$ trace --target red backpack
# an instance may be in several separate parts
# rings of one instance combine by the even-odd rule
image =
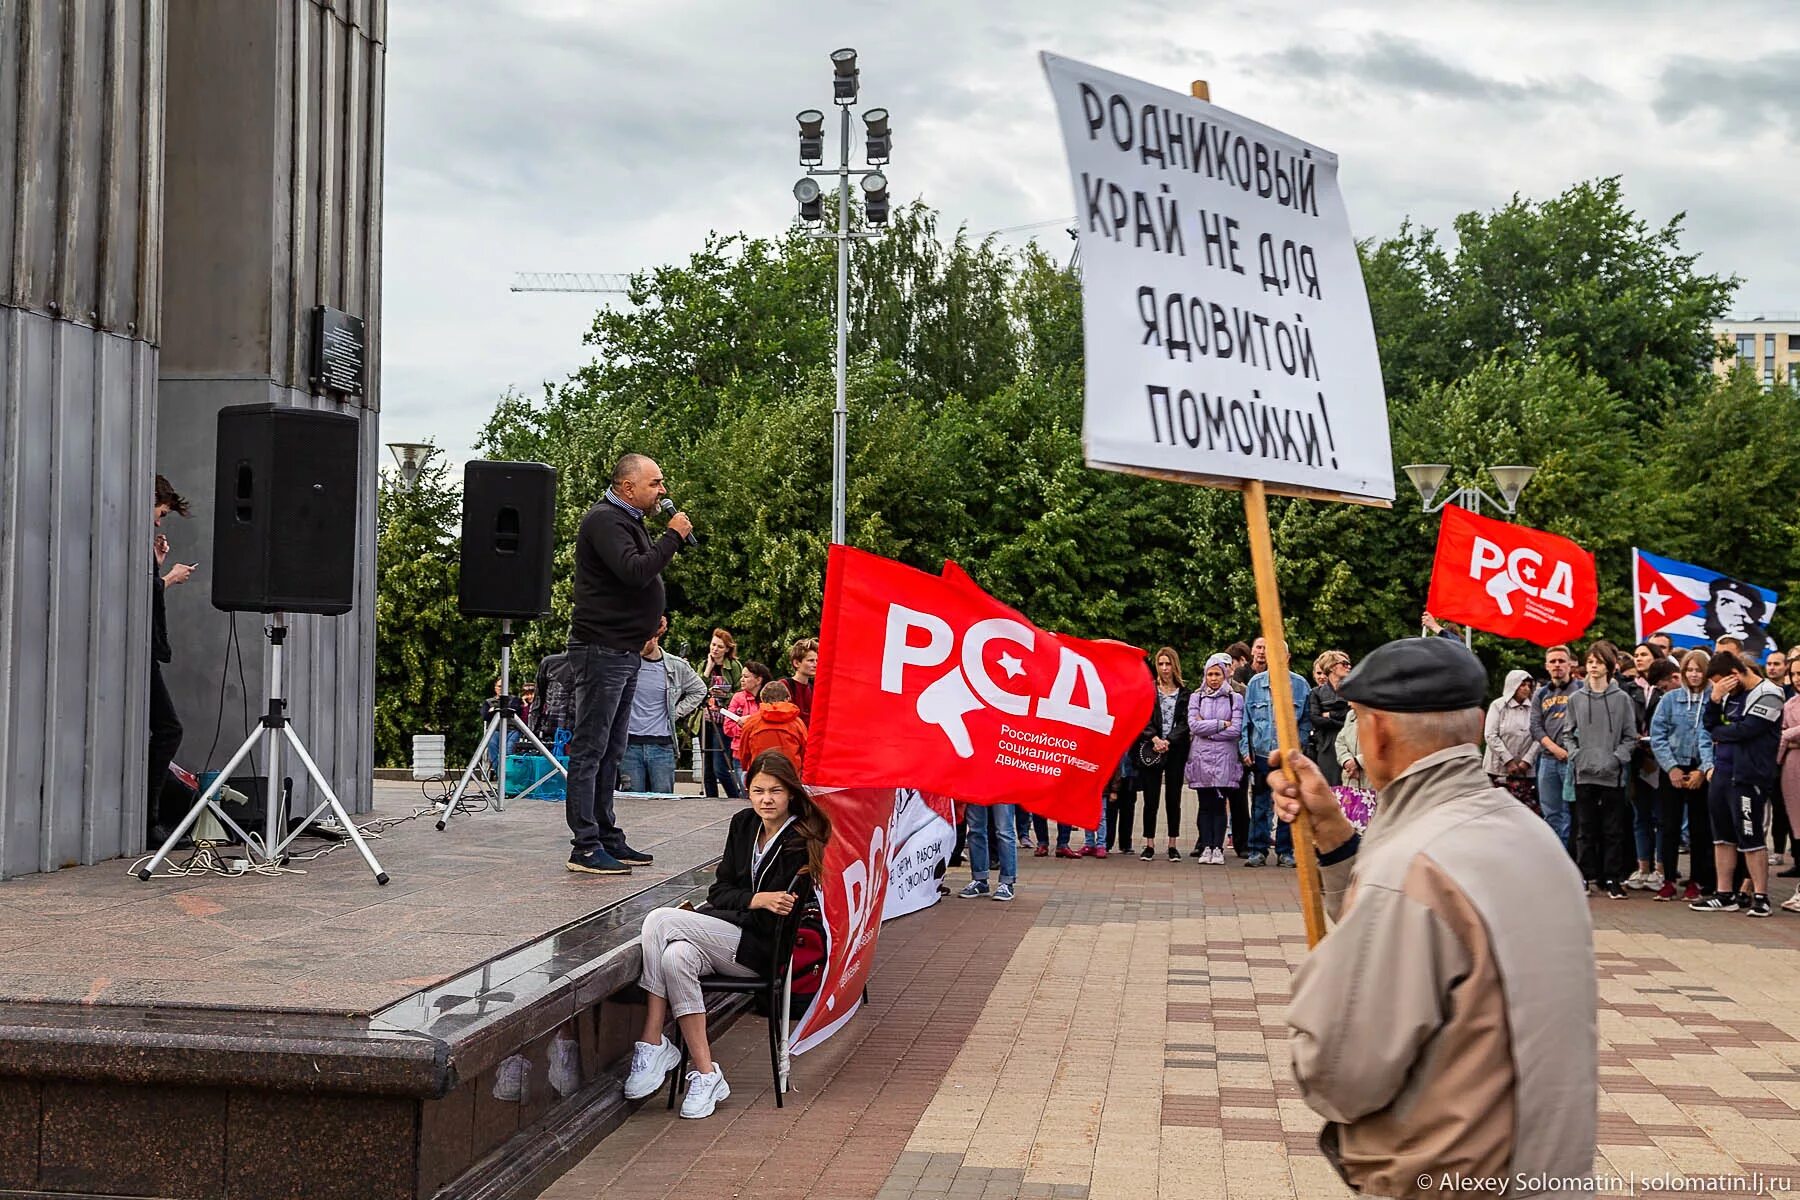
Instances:
[[[825,973],[827,958],[826,939],[821,916],[816,907],[809,907],[797,931],[791,958],[791,978],[790,991],[795,996],[813,997],[820,990]]]

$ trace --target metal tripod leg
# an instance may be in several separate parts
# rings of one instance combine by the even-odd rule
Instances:
[[[255,748],[269,730],[259,724],[248,735],[224,768],[204,791],[148,863],[138,871],[139,880],[148,880],[195,823],[202,811],[210,807],[221,822],[233,832],[248,849],[251,841],[244,831],[214,803],[234,771]]]
[[[522,735],[528,740],[551,765],[554,771],[561,774],[566,781],[568,774],[567,768],[558,760],[531,729],[517,714],[512,713],[511,721]],[[550,776],[546,774],[541,776],[513,799],[524,798],[544,783]]]
[[[450,819],[454,814],[490,743],[499,731],[501,725],[507,715],[504,709],[496,708],[478,745],[437,823],[437,828],[441,831],[445,829]],[[505,780],[503,775],[499,781],[500,789],[504,790]]]
[[[380,885],[388,883],[389,877],[370,850],[357,827],[301,741],[290,725],[283,724],[281,730],[313,781],[336,816],[346,834],[358,851]],[[303,825],[286,836],[278,847],[271,848],[270,859],[275,859],[291,842],[306,830]]]

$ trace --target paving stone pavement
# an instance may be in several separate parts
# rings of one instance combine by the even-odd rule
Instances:
[[[1283,1016],[1292,969],[1306,953],[1293,871],[1112,858],[1102,861],[1025,860],[1018,903],[952,900],[884,927],[869,1008],[839,1036],[799,1062],[787,1109],[773,1108],[760,1022],[744,1022],[720,1042],[734,1094],[711,1120],[681,1122],[657,1105],[641,1112],[545,1194],[551,1197],[832,1197],[892,1200],[1023,1197],[1325,1197],[1349,1195],[1315,1146],[1320,1121],[1300,1099],[1290,1073]],[[1597,1173],[1613,1195],[1686,1195],[1706,1185],[1772,1195],[1800,1186],[1800,919],[1696,914],[1641,894],[1624,903],[1595,900],[1601,1091]]]

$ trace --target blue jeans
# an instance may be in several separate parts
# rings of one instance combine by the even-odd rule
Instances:
[[[619,768],[621,791],[671,794],[674,790],[674,776],[675,762],[673,746],[642,742],[633,743],[628,740]]]
[[[972,877],[975,881],[986,882],[990,871],[989,838],[989,808],[971,804],[966,812],[967,850]],[[998,843],[997,852],[1000,882],[1011,885],[1017,880],[1017,841],[1013,807],[1009,804],[996,804],[991,806]]]
[[[1070,845],[1072,834],[1078,831],[1083,833],[1085,846],[1091,848],[1105,844],[1107,821],[1103,811],[1097,830],[1082,830],[1078,827],[1057,823],[1057,834],[1056,849],[1065,849]],[[1047,836],[1047,831],[1039,836]]]
[[[1566,761],[1557,758],[1546,750],[1538,757],[1537,768],[1538,800],[1545,820],[1567,848],[1570,844],[1571,814],[1565,793],[1568,765]]]
[[[573,731],[567,748],[570,757],[565,810],[576,852],[584,855],[601,848],[610,852],[626,847],[625,837],[615,822],[614,791],[623,752],[641,657],[639,649],[620,650],[575,643],[568,649],[575,679],[576,707]]]
[[[1632,778],[1627,785],[1633,808],[1633,823],[1636,857],[1641,862],[1655,863],[1657,859],[1657,840],[1659,828],[1658,789],[1654,786],[1648,785],[1640,778]]]
[[[1292,832],[1289,823],[1276,820],[1268,778],[1272,770],[1266,755],[1257,754],[1253,756],[1253,789],[1247,852],[1267,856],[1270,852],[1272,839],[1274,851],[1277,855],[1293,855]]]

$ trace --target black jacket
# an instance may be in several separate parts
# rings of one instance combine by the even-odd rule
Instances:
[[[763,822],[753,809],[745,808],[733,816],[723,853],[707,898],[710,914],[739,926],[743,930],[735,958],[738,963],[761,974],[770,968],[781,917],[765,909],[750,910],[752,896],[763,891],[799,891],[803,897],[811,892],[811,883],[799,873],[808,865],[804,839],[792,824],[783,830],[767,854],[755,879],[749,874],[754,842]]]
[[[1148,724],[1138,742],[1147,745],[1152,737],[1161,737],[1169,740],[1170,748],[1163,756],[1163,762],[1186,763],[1191,737],[1187,722],[1187,712],[1192,690],[1180,686],[1176,693],[1172,720],[1166,729],[1162,718],[1162,693],[1157,689]]]
[[[581,520],[577,542],[570,642],[621,650],[638,650],[655,634],[665,609],[665,593],[661,573],[683,544],[679,534],[667,529],[653,541],[642,520],[605,498],[591,507]]]

